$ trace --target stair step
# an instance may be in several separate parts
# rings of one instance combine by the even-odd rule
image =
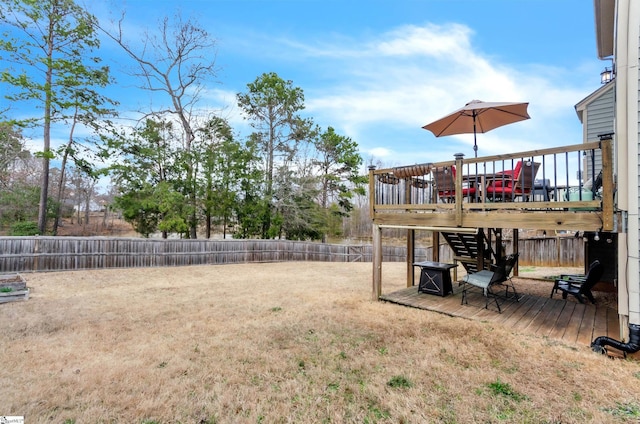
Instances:
[[[454,260],[461,263],[468,273],[478,272],[477,258],[478,256],[479,244],[477,238],[479,236],[472,234],[458,233],[442,232],[443,237],[454,252]]]

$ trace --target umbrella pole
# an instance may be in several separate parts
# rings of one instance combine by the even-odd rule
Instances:
[[[472,113],[473,117],[474,141],[474,147],[473,145],[475,159],[476,157],[477,159],[477,153],[478,147],[477,149],[476,132],[476,113],[475,111]],[[475,197],[476,202],[478,202],[478,193],[477,189],[478,185],[478,165],[476,161],[475,168],[475,184],[476,190]]]
[[[477,153],[478,147],[477,149],[476,134],[476,113],[474,110],[472,113],[473,118],[474,146],[473,146],[475,158],[477,158]]]

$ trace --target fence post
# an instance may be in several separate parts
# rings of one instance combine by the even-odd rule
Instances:
[[[373,256],[372,261],[373,267],[372,290],[372,300],[379,300],[381,293],[382,269],[381,271],[383,257],[382,252],[382,231],[380,225],[372,224],[373,238]]]
[[[33,271],[38,271],[39,267],[39,261],[40,245],[40,241],[39,237],[35,237],[34,249],[33,251],[34,255],[34,259],[33,263],[34,269]]]

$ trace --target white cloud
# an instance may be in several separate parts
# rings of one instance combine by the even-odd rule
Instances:
[[[387,148],[381,147],[377,147],[375,148],[369,149],[364,151],[364,153],[377,159],[385,160],[391,157],[393,153],[393,151]]]
[[[491,135],[483,133],[481,155],[503,152],[507,143],[512,150],[524,146],[546,146],[579,143],[581,139],[563,140],[553,139],[566,126],[571,133],[579,124],[572,107],[589,92],[589,84],[581,83],[588,72],[594,71],[593,67],[582,68],[579,75],[571,75],[570,71],[537,65],[501,63],[486,53],[476,51],[471,38],[475,33],[469,28],[459,24],[443,25],[428,24],[423,27],[405,26],[381,35],[375,40],[351,40],[350,46],[323,44],[322,57],[329,57],[317,72],[327,72],[330,68],[334,73],[334,83],[318,88],[305,89],[307,112],[317,120],[330,124],[358,140],[368,152],[385,146],[394,140],[362,137],[374,128],[401,131],[414,131],[424,125],[447,114],[474,99],[489,101],[529,101],[531,122],[515,124],[513,128],[504,128]],[[460,136],[456,142],[473,146],[472,136]],[[315,49],[306,47],[304,54],[311,55]],[[549,128],[556,128],[552,134],[547,133]],[[517,138],[517,146],[511,142]],[[430,136],[424,133],[425,140]]]
[[[385,34],[386,40],[375,44],[373,50],[381,53],[382,56],[404,56],[412,59],[417,56],[425,56],[437,59],[444,57],[458,58],[461,53],[466,53],[471,50],[470,41],[471,29],[463,25],[456,24],[444,25],[427,24],[423,27],[413,26],[405,26]]]

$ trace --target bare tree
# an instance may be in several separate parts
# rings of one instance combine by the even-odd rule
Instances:
[[[187,171],[185,189],[193,210],[189,225],[190,238],[196,238],[197,234],[195,167],[191,152],[195,134],[196,123],[195,108],[206,82],[217,75],[215,42],[205,30],[192,20],[183,21],[179,15],[172,21],[165,17],[160,23],[157,33],[145,32],[141,47],[134,47],[127,41],[123,32],[123,15],[114,32],[103,28],[107,36],[117,43],[136,63],[138,69],[131,73],[142,82],[142,88],[152,93],[155,101],[163,98],[167,103],[157,109],[146,112],[144,117],[170,115],[179,121],[182,128]]]
[[[70,183],[72,188],[73,198],[75,202],[75,206],[77,215],[77,223],[82,223],[85,229],[89,222],[91,206],[92,201],[95,195],[95,189],[97,181],[82,170],[78,168],[73,168],[71,174]],[[82,211],[84,216],[80,215]]]

